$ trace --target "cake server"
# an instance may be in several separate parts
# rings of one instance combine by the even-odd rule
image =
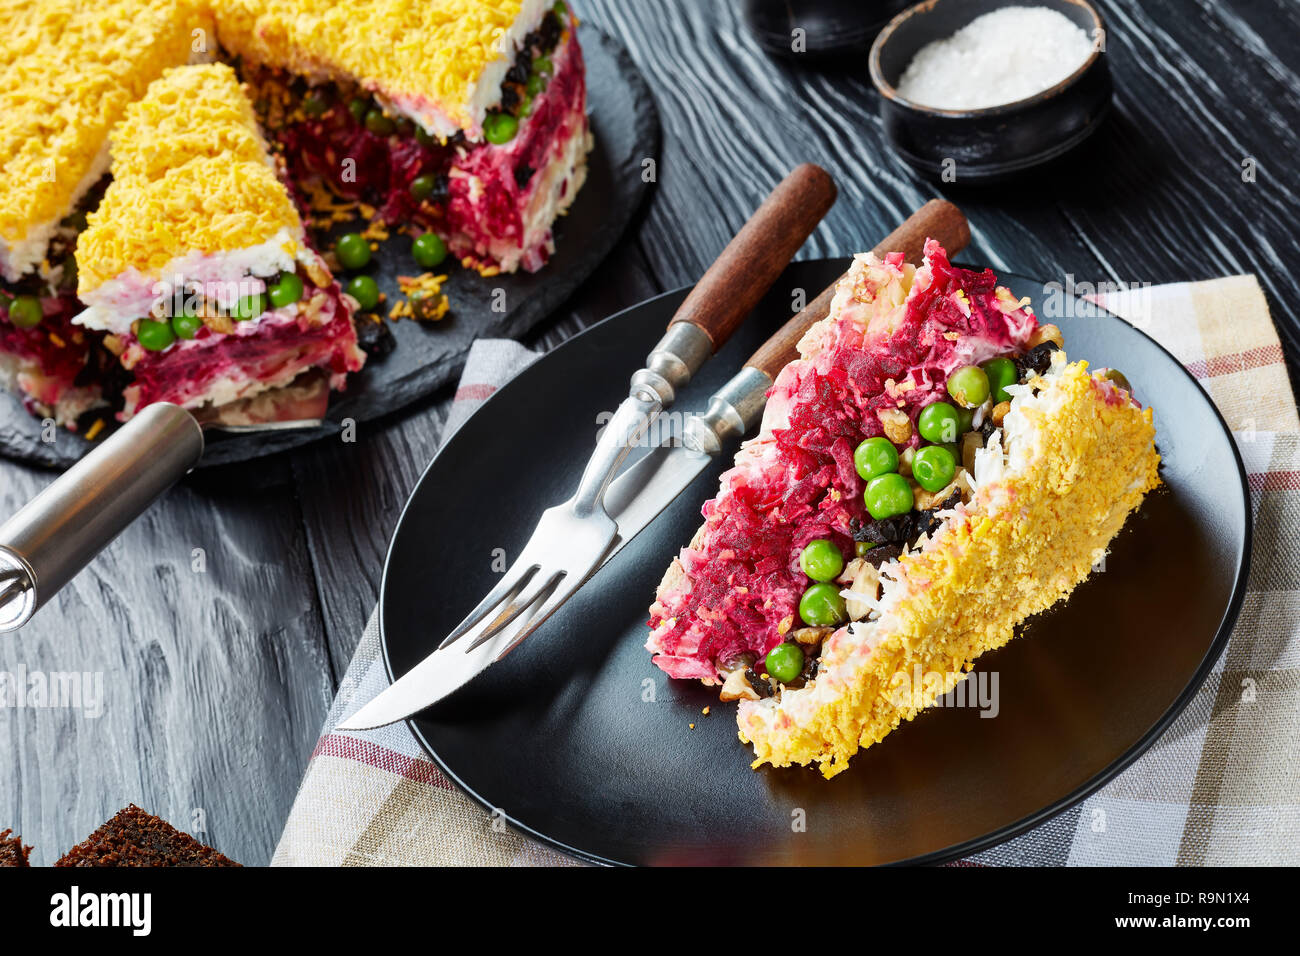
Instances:
[[[274,405],[277,418],[270,421],[232,408],[191,411],[166,402],[148,406],[93,449],[0,526],[0,633],[20,628],[113,539],[177,481],[195,467],[203,454],[206,430],[240,434],[320,427],[328,402],[328,378],[319,372],[306,372],[294,382],[284,402]]]
[[[618,528],[603,504],[609,483],[660,413],[759,302],[835,200],[836,189],[828,173],[813,164],[803,164],[792,171],[762,204],[684,300],[641,370],[632,375],[630,391],[603,429],[573,497],[545,511],[528,542],[497,585],[442,642],[437,650],[343,725],[345,729],[360,729],[395,722],[437,701],[504,656],[540,626],[595,570],[616,540]]]
[[[337,727],[341,730],[365,730],[410,717],[458,689],[513,649],[582,584],[586,577],[637,535],[721,453],[725,444],[755,426],[761,417],[767,392],[784,366],[797,357],[796,344],[810,326],[828,315],[835,284],[831,285],[758,349],[738,374],[712,396],[706,411],[688,418],[679,445],[657,447],[622,473],[607,489],[600,518],[602,553],[582,578],[570,581],[567,587],[550,590],[552,578],[539,571],[562,564],[567,559],[546,553],[535,535],[499,585],[435,651]],[[909,261],[919,262],[926,237],[934,237],[955,254],[969,243],[969,228],[960,210],[946,201],[932,200],[877,246],[876,252],[901,251]],[[545,514],[539,529],[563,535],[570,519],[562,506]],[[508,626],[535,603],[543,612],[512,629]],[[495,612],[488,625],[470,641],[457,642]],[[548,537],[543,546],[567,548]],[[586,555],[593,547],[584,541]]]

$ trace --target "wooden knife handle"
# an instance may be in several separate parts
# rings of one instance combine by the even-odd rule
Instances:
[[[806,163],[797,167],[777,186],[736,235],[686,298],[670,322],[670,326],[682,322],[692,323],[707,335],[716,353],[768,290],[835,201],[837,190],[829,174],[817,165]]]
[[[898,251],[903,252],[906,261],[919,265],[922,259],[925,238],[934,238],[952,255],[965,248],[970,240],[969,226],[965,217],[955,204],[934,198],[918,210],[873,249],[877,255]],[[763,344],[747,362],[745,366],[757,369],[774,381],[785,365],[799,357],[795,346],[810,327],[827,316],[838,280],[837,279]]]

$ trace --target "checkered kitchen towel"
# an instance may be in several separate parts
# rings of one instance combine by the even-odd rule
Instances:
[[[1128,318],[1171,350],[1199,378],[1237,437],[1249,476],[1256,525],[1249,591],[1228,648],[1192,701],[1158,743],[1121,775],[1088,800],[1013,840],[964,861],[976,865],[1027,864],[1300,864],[1300,543],[1300,427],[1282,352],[1262,291],[1253,275],[1184,283],[1102,296],[1101,305]],[[386,685],[373,614],[330,713],[272,863],[277,864],[558,864],[568,859],[499,825],[450,783],[424,754],[404,725],[358,734],[335,734],[331,729]],[[537,357],[513,342],[479,342],[471,354],[448,426],[455,427],[498,386]]]

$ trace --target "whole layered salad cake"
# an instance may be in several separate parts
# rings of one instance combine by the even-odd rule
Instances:
[[[92,5],[68,0],[0,0],[0,379],[0,387],[18,392],[33,412],[72,425],[83,412],[104,403],[103,356],[95,348],[95,337],[71,322],[78,310],[73,244],[87,212],[98,201],[109,166],[109,135],[112,127],[165,69],[202,55],[202,38],[212,32],[205,4],[183,0],[116,0]]]
[[[373,205],[386,223],[413,221],[435,232],[454,256],[485,274],[540,269],[554,249],[553,225],[583,185],[591,139],[585,114],[585,79],[575,20],[563,0],[362,0],[344,5],[327,0],[213,0],[222,48],[235,58],[256,91],[264,122],[280,145],[297,184],[319,183]]]
[[[223,406],[292,384],[306,371],[321,369],[336,390],[364,363],[351,317],[355,303],[340,290],[321,256],[308,245],[299,214],[268,153],[251,106],[232,68],[224,64],[182,66],[167,70],[128,111],[112,135],[112,181],[77,241],[78,294],[87,307],[74,320],[80,327],[103,334],[103,346],[116,357],[124,376],[122,419],[149,403],[164,401],[191,408]]]
[[[841,772],[856,751],[872,745],[954,688],[981,654],[1007,643],[1024,620],[1064,599],[1091,571],[1145,494],[1159,484],[1152,411],[1139,405],[1122,373],[1067,360],[1059,328],[1038,323],[1028,304],[997,284],[994,274],[955,268],[932,240],[920,269],[904,263],[900,254],[859,256],[837,289],[828,317],[810,330],[770,391],[760,434],[742,447],[717,496],[703,507],[705,524],[667,571],[651,609],[649,649],[667,674],[720,685],[723,700],[738,700],[739,737],[754,747],[754,767],[818,764],[827,778]]]

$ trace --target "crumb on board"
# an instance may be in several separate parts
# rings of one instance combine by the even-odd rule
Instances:
[[[97,418],[87,430],[84,437],[88,441],[94,441],[103,430],[105,426],[103,418]]]

